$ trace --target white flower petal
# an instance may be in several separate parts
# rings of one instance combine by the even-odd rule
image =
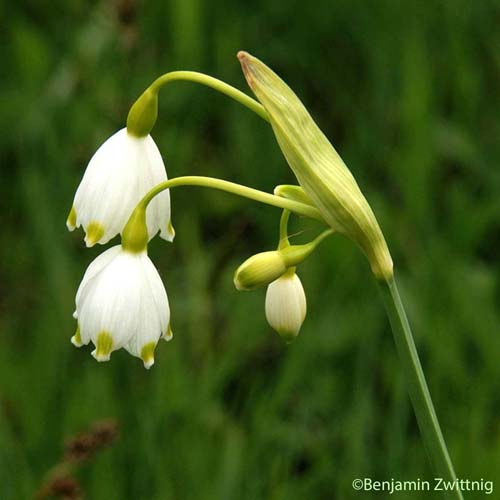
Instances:
[[[160,236],[167,241],[173,241],[175,234],[171,221],[171,207],[169,190],[165,190],[156,196],[151,202],[148,208],[147,219],[148,226],[154,231],[153,235],[160,230]],[[167,180],[166,170],[160,152],[152,138],[148,136],[149,140],[145,142],[144,147],[150,170],[153,186]]]
[[[103,269],[120,253],[121,249],[121,245],[117,245],[108,249],[97,257],[88,267],[84,274],[83,278],[77,292],[76,297],[76,302],[78,303],[81,294],[89,281],[97,275]],[[73,316],[76,320],[78,314],[76,309]]]
[[[147,369],[154,363],[154,350],[158,341],[164,333],[168,332],[170,317],[170,313],[167,294],[162,281],[155,267],[145,253],[142,260],[143,278],[142,288],[143,286],[142,300],[139,323],[140,325],[136,335],[133,337],[125,347],[130,354],[142,358]]]

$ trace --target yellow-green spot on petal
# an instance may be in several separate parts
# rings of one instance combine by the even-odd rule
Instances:
[[[142,347],[140,356],[144,363],[144,368],[149,369],[154,363],[154,353],[156,345],[156,343],[154,342],[149,342]]]
[[[76,228],[77,216],[76,210],[74,206],[72,206],[66,222],[67,228],[71,231],[72,231]]]
[[[113,340],[110,334],[105,331],[101,331],[97,337],[96,350],[92,353],[97,361],[107,361],[109,360],[113,345]]]
[[[91,221],[88,225],[86,229],[86,234],[85,241],[88,248],[96,244],[102,237],[104,233],[104,228],[102,224],[96,221]]]
[[[71,337],[71,341],[73,345],[77,347],[81,347],[83,345],[81,339],[80,327],[78,323],[77,328],[75,334]]]

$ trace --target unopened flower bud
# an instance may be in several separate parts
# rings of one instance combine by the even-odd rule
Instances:
[[[287,342],[291,342],[298,334],[306,315],[307,307],[305,293],[301,282],[294,270],[290,270],[269,285],[266,293],[265,310],[267,320],[271,327]]]
[[[282,248],[275,251],[262,252],[252,256],[239,266],[235,273],[233,280],[236,288],[241,291],[247,291],[255,289],[261,286],[267,285],[283,275],[287,270],[300,264],[311,254],[326,237],[332,234],[333,230],[326,230],[312,241],[308,243],[300,245],[287,245]]]
[[[235,273],[233,281],[236,288],[241,291],[248,291],[268,284],[276,279],[284,273],[287,269],[284,258],[279,251],[267,251],[252,256],[239,266]]]

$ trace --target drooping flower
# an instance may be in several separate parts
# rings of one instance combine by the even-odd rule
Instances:
[[[88,248],[97,243],[104,244],[122,231],[134,207],[151,188],[167,179],[165,167],[160,153],[151,135],[137,136],[132,134],[124,127],[106,140],[91,159],[76,193],[73,205],[67,220],[67,226],[70,231],[82,225],[86,233],[85,241]],[[162,238],[172,242],[175,233],[170,220],[170,193],[166,189],[149,204],[147,212],[148,235],[150,240],[159,230]]]
[[[166,340],[173,338],[170,326],[170,312],[167,294],[158,272],[145,251],[137,252],[125,251],[120,244],[107,250],[95,259],[88,267],[76,295],[76,310],[74,315],[78,322],[77,330],[71,341],[77,347],[93,342],[95,348],[92,354],[98,361],[108,361],[112,352],[123,347],[131,354],[142,359],[146,368],[150,368],[154,362],[154,351],[158,340],[162,337]]]
[[[283,275],[268,285],[265,303],[265,311],[267,320],[271,327],[278,332],[278,334],[288,342],[292,342],[298,334],[306,315],[307,307],[305,293],[301,282],[294,269],[290,269]]]

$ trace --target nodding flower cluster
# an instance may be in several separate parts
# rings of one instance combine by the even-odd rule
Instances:
[[[106,140],[91,159],[76,193],[66,224],[70,230],[83,226],[86,246],[106,243],[117,234],[121,234],[121,243],[105,251],[88,266],[76,296],[77,331],[71,339],[75,347],[94,343],[93,356],[99,361],[108,361],[113,351],[123,348],[143,361],[145,367],[150,368],[154,362],[154,352],[159,339],[172,339],[168,298],[160,276],[147,254],[147,243],[156,234],[171,243],[175,234],[170,218],[170,186],[195,184],[225,190],[284,209],[280,229],[280,243],[277,249],[252,256],[237,269],[233,280],[238,290],[249,290],[266,285],[265,313],[269,324],[288,342],[297,336],[306,315],[306,297],[295,268],[310,255],[324,238],[335,232],[344,233],[363,249],[377,278],[388,279],[392,274],[392,260],[375,217],[352,175],[292,90],[269,67],[243,51],[238,56],[247,81],[260,103],[221,81],[199,73],[179,71],[161,76],[143,93],[130,109],[126,126]],[[150,134],[158,115],[158,92],[161,86],[175,79],[192,80],[212,87],[230,96],[269,122],[285,157],[297,178],[300,186],[277,186],[273,195],[217,179],[187,177],[168,180],[162,157]],[[330,227],[307,245],[289,245],[287,224],[290,211],[318,219]]]
[[[145,368],[150,368],[154,362],[154,350],[159,339],[171,340],[172,336],[170,325],[170,312],[167,293],[157,270],[148,256],[146,245],[138,251],[127,249],[123,243],[107,250],[96,258],[88,267],[77,292],[74,316],[78,323],[76,332],[70,341],[77,347],[93,342],[95,348],[91,354],[99,361],[108,361],[113,351],[124,348],[133,355],[142,358]],[[97,243],[104,244],[118,234],[122,234],[133,210],[150,189],[167,179],[165,167],[158,148],[150,135],[138,137],[125,128],[113,135],[100,147],[91,159],[76,193],[73,205],[67,221],[68,228],[72,230],[81,225],[85,231],[85,244],[90,247]],[[153,199],[146,209],[147,241],[159,232],[161,237],[173,242],[174,231],[170,218],[170,194],[166,189]]]

